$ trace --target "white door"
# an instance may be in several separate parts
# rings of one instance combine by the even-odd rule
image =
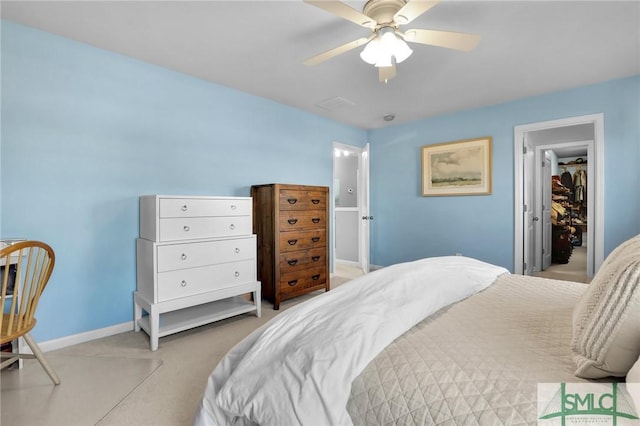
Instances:
[[[552,174],[551,167],[551,160],[549,154],[545,151],[544,159],[542,163],[542,213],[541,217],[542,225],[542,270],[546,270],[551,265],[552,253],[552,233],[551,210],[552,197],[551,184],[551,178]]]
[[[523,186],[523,226],[524,230],[523,247],[523,275],[532,275],[535,261],[535,249],[534,218],[533,202],[535,183],[534,172],[535,174],[535,165],[534,150],[532,145],[529,141],[528,134],[524,132],[523,139],[524,152],[523,155],[523,175],[524,179]]]
[[[359,256],[361,268],[365,274],[369,272],[370,240],[370,222],[374,217],[370,215],[369,196],[369,157],[370,147],[367,142],[360,155],[358,181],[358,185],[359,203],[358,201],[360,223],[359,248]]]

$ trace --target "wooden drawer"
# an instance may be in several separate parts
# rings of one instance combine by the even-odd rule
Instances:
[[[281,189],[279,192],[279,207],[281,211],[286,210],[299,210],[318,209],[323,210],[327,208],[326,192],[316,191],[294,190]]]
[[[159,203],[159,217],[164,218],[193,217],[218,216],[247,216],[252,214],[252,200],[248,199],[226,199],[170,198],[160,198]]]
[[[323,267],[315,267],[299,271],[282,274],[280,276],[280,289],[283,294],[299,292],[307,288],[324,285],[326,282],[326,269]]]
[[[254,260],[243,260],[243,261],[213,265],[201,267],[158,273],[157,286],[157,301],[160,302],[207,292],[214,290],[232,287],[237,285],[256,281],[256,268]]]
[[[159,241],[169,241],[221,237],[238,236],[251,234],[252,230],[252,221],[251,216],[230,216],[226,217],[200,217],[178,218],[166,218],[160,219],[159,230]]]
[[[300,210],[285,210],[280,213],[279,221],[280,231],[284,231],[306,229],[323,229],[327,227],[326,210],[310,210],[306,211]]]
[[[221,263],[225,263],[256,258],[256,240],[255,236],[244,238],[193,243],[186,243],[166,245],[161,245],[157,247],[157,270],[160,272],[211,265]]]
[[[326,247],[291,252],[280,254],[280,272],[285,273],[299,270],[318,265],[323,267],[326,263]]]
[[[318,230],[310,230],[296,231],[280,232],[279,236],[280,252],[289,252],[320,247],[325,247],[327,243],[327,233],[326,229],[320,229]]]

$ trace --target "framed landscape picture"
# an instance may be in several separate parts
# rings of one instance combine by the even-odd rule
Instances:
[[[491,194],[492,186],[491,187],[492,167],[491,161],[492,155],[492,137],[482,137],[480,138],[462,140],[430,145],[422,147],[422,196],[482,195]]]

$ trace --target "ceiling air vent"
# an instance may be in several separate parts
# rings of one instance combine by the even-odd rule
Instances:
[[[316,104],[317,107],[330,111],[333,111],[343,107],[354,106],[355,104],[354,102],[344,98],[340,97],[333,97],[322,101]]]

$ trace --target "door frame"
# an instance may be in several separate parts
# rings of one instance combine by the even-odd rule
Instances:
[[[590,217],[588,231],[593,232],[588,244],[593,246],[593,273],[597,272],[604,259],[604,113],[594,114],[514,126],[514,269],[514,274],[523,274],[524,258],[523,242],[525,225],[524,220],[524,191],[525,179],[534,179],[534,176],[524,176],[524,137],[527,132],[541,130],[585,124],[594,124],[594,145],[592,158],[588,156],[588,166],[594,175],[591,195],[593,213]]]

